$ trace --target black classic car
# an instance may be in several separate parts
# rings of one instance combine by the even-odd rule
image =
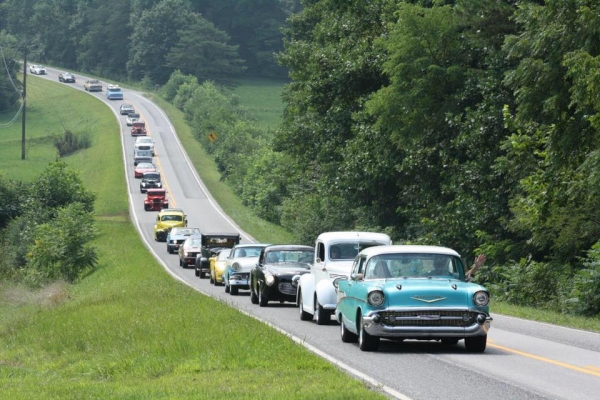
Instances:
[[[223,248],[232,248],[239,243],[241,238],[238,233],[213,233],[211,234],[201,234],[201,238],[202,244],[201,253],[197,255],[195,263],[195,275],[205,279],[207,273],[210,273],[210,258],[216,255]]]
[[[140,186],[140,192],[145,193],[148,189],[153,188],[162,188],[161,176],[159,172],[144,172],[141,179]]]
[[[296,303],[297,286],[297,282],[301,275],[310,272],[310,265],[314,259],[314,248],[309,246],[297,245],[271,245],[264,248],[261,253],[257,265],[251,270],[250,277],[250,297],[253,304],[258,304],[262,307],[266,306],[269,301],[290,302]]]

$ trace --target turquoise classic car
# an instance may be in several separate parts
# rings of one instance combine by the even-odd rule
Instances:
[[[372,247],[362,250],[354,260],[350,277],[337,279],[334,283],[337,289],[337,305],[335,314],[340,324],[342,342],[358,342],[362,351],[373,351],[378,349],[381,338],[393,340],[415,339],[420,340],[434,340],[453,345],[464,339],[466,350],[473,352],[482,352],[486,349],[487,335],[492,319],[489,312],[489,292],[482,286],[465,280],[465,268],[458,253],[450,248],[432,246],[391,245]]]

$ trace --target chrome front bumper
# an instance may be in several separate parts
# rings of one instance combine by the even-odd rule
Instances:
[[[421,338],[425,339],[446,338],[459,338],[483,336],[487,335],[491,325],[493,318],[482,312],[477,311],[477,316],[473,322],[465,326],[454,326],[444,325],[440,326],[428,325],[428,321],[434,320],[431,318],[402,318],[403,322],[402,326],[393,326],[382,319],[380,313],[388,310],[379,310],[373,311],[362,317],[364,326],[367,333],[373,336],[393,338]],[[431,314],[435,314],[434,309]],[[445,317],[447,320],[451,317]]]

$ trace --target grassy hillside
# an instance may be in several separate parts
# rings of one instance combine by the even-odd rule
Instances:
[[[99,101],[84,93],[74,91],[64,85],[33,78],[29,79],[28,146],[27,160],[20,160],[20,125],[13,125],[0,136],[0,170],[10,177],[27,181],[35,178],[55,156],[51,138],[67,129],[93,134],[93,147],[65,159],[73,168],[80,170],[89,187],[98,194],[97,209],[98,236],[95,241],[100,257],[100,268],[76,285],[56,284],[37,292],[5,283],[0,284],[0,398],[15,399],[104,399],[108,398],[131,399],[263,398],[269,399],[318,398],[346,399],[384,398],[283,335],[228,306],[198,293],[168,276],[144,247],[129,219],[118,127],[111,111]]]

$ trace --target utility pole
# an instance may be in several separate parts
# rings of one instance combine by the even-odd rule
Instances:
[[[22,118],[22,151],[21,160],[25,160],[26,156],[26,152],[25,148],[26,142],[25,137],[26,139],[26,88],[27,66],[27,47],[25,47],[24,52],[23,61],[24,59],[23,66],[23,82],[22,99],[23,103]]]

